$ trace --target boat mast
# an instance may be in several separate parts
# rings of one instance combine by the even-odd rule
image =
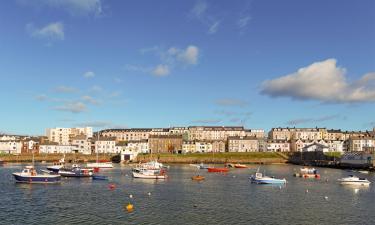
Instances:
[[[98,131],[97,134],[98,138],[97,136],[98,144],[96,151],[96,163],[98,163],[99,162],[98,157],[98,153],[99,143],[99,139],[100,131]]]

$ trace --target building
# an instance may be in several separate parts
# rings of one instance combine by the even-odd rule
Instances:
[[[141,141],[122,142],[117,144],[116,147],[118,152],[120,152],[122,161],[130,161],[135,160],[140,153],[149,153],[148,141],[146,140],[139,140]]]
[[[257,138],[253,137],[246,137],[240,136],[242,137],[236,136],[238,137],[228,137],[228,151],[231,152],[258,152],[259,150],[259,142]]]
[[[314,142],[314,143],[307,145],[302,148],[302,152],[327,152],[329,151],[329,147],[325,145],[318,143]]]
[[[245,130],[245,136],[253,137],[258,138],[265,138],[265,131],[262,129],[247,129],[249,130]]]
[[[221,126],[193,126],[189,127],[189,140],[227,140],[228,137],[233,136],[245,136],[245,130],[243,126],[227,126],[229,127]]]
[[[196,141],[195,144],[195,152],[201,153],[205,153],[212,152],[213,150],[212,146],[212,142],[208,141]]]
[[[266,151],[271,152],[289,152],[290,150],[290,143],[288,141],[282,140],[277,140],[269,139],[268,138],[267,143]]]
[[[292,135],[291,132],[290,128],[284,128],[278,127],[280,128],[272,128],[270,132],[269,133],[268,138],[272,140],[282,140],[287,141],[291,140]]]
[[[57,153],[61,154],[65,154],[72,153],[73,151],[74,146],[70,145],[59,145],[59,144],[55,142],[52,142],[48,143],[44,143],[39,146],[39,153],[46,154],[57,154]]]
[[[111,154],[120,153],[116,147],[116,138],[114,137],[101,137],[97,140],[93,140],[95,141],[95,153],[102,153]]]
[[[211,140],[212,146],[212,151],[215,152],[225,152],[226,150],[226,141],[222,140],[213,140],[212,142]]]
[[[347,151],[347,150],[346,146],[345,141],[341,140],[329,140],[328,139],[327,144],[329,148],[329,152],[343,152]]]
[[[84,135],[88,137],[89,138],[93,137],[93,132],[92,127],[86,127],[82,128],[76,127],[78,128],[50,128],[46,129],[46,134],[50,142],[56,142],[60,144],[61,145],[70,145],[71,143],[72,138],[79,135]]]
[[[327,146],[327,144],[324,140],[320,140],[314,141],[316,140],[310,140],[292,139],[290,143],[290,148],[291,152],[302,152],[304,147],[312,144],[317,143]]]
[[[182,152],[183,154],[188,153],[192,153],[196,152],[196,146],[195,141],[183,141],[182,148]]]
[[[85,154],[87,155],[92,153],[92,147],[91,138],[87,138],[87,136],[85,135],[79,135],[77,136],[72,138],[71,142],[73,147],[73,152],[78,153]]]
[[[153,153],[173,153],[182,152],[182,135],[150,135],[148,140],[150,151]]]
[[[348,141],[348,147],[349,151],[353,152],[366,151],[370,150],[374,150],[375,146],[375,138],[368,136],[359,136],[355,137],[350,137]]]
[[[39,153],[39,146],[40,142],[39,138],[26,138],[21,141],[22,145],[21,152],[21,154],[33,153]]]
[[[21,154],[22,145],[21,141],[17,140],[0,140],[0,153],[5,154]]]
[[[292,128],[286,127],[288,128],[272,128],[270,132],[269,133],[269,138],[275,140],[287,140],[287,141],[295,139],[296,141],[297,139],[304,140],[323,140],[327,135],[327,129],[325,128],[294,128],[296,127]]]

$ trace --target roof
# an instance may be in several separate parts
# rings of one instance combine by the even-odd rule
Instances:
[[[311,144],[304,147],[302,148],[308,148],[315,145],[322,148],[328,148],[328,146],[318,143],[315,142]]]
[[[163,139],[177,139],[181,138],[182,140],[182,135],[151,135],[150,134],[149,139],[155,138],[156,140],[156,138]]]

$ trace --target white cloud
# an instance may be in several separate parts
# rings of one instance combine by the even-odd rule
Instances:
[[[246,15],[241,17],[240,17],[237,22],[237,24],[238,28],[242,30],[243,29],[247,26],[251,19],[252,18],[248,15]]]
[[[39,28],[35,27],[32,23],[27,24],[26,27],[27,32],[33,37],[38,38],[52,40],[64,40],[64,27],[63,23],[59,22],[54,22],[56,23],[51,23],[41,28]]]
[[[91,96],[87,95],[85,95],[81,97],[82,100],[88,103],[95,105],[99,105],[100,103],[100,102]]]
[[[73,113],[79,113],[83,112],[87,110],[87,108],[85,104],[81,102],[68,102],[63,105],[55,107],[54,109],[60,111],[65,111]]]
[[[198,18],[201,18],[204,14],[206,11],[208,7],[208,4],[204,1],[197,1],[193,7],[190,12],[190,16]]]
[[[186,49],[181,49],[174,47],[169,48],[167,52],[168,57],[164,57],[164,60],[167,62],[172,62],[176,61],[176,59],[184,64],[189,65],[193,65],[197,64],[199,56],[199,49],[198,47],[193,45],[189,45]]]
[[[159,64],[159,65],[154,68],[152,72],[155,76],[165,76],[169,75],[170,71],[168,65]]]
[[[346,69],[341,67],[336,67],[336,59],[328,59],[320,62],[316,62],[291,74],[263,82],[261,93],[273,97],[288,97],[299,100],[308,99],[329,103],[344,103],[367,102],[375,102],[375,72],[367,73],[358,80],[349,82],[346,77]]]
[[[95,73],[91,71],[88,71],[84,73],[83,76],[83,77],[88,78],[90,78],[95,77]]]
[[[209,33],[207,34],[213,34],[217,32],[220,24],[220,21],[215,21],[215,23],[214,21],[210,27],[209,25],[209,28],[207,32]]]
[[[100,0],[31,0],[33,1],[27,0],[18,0],[19,3],[23,5],[30,6],[34,6],[39,8],[44,7],[59,9],[66,11],[72,15],[93,15],[98,16],[102,14],[103,12],[102,1]]]
[[[62,85],[55,88],[56,93],[57,92],[62,93],[72,93],[77,92],[77,89],[69,86],[67,86]]]

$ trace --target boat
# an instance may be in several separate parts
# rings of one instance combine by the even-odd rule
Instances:
[[[208,172],[228,172],[229,170],[229,169],[224,167],[222,168],[209,167],[208,169],[207,167]]]
[[[159,170],[155,170],[143,168],[138,168],[140,169],[134,169],[132,170],[132,174],[134,178],[152,179],[165,179],[168,177],[164,170],[163,169]]]
[[[199,165],[199,169],[208,169],[209,167],[209,166],[202,163],[200,164]]]
[[[81,168],[77,165],[73,165],[72,168],[64,168],[59,171],[59,174],[64,177],[92,177],[93,175],[93,169],[89,168]]]
[[[247,165],[241,164],[235,164],[234,167],[237,168],[248,168]]]
[[[49,183],[56,183],[60,182],[61,178],[61,176],[59,175],[45,174],[38,174],[34,167],[35,166],[27,166],[20,172],[13,173],[14,179],[15,177],[16,182],[23,183],[31,183],[29,184],[36,183],[44,183],[42,184]]]
[[[233,168],[234,166],[235,165],[231,163],[227,163],[226,162],[225,167]]]
[[[356,176],[352,175],[348,175],[350,176],[343,178],[337,180],[342,184],[355,185],[367,186],[370,185],[371,182],[365,178],[360,178]]]
[[[51,166],[47,166],[47,170],[52,171],[54,173],[58,173],[60,169],[64,167],[65,165],[65,156],[62,158],[57,162],[56,162]]]
[[[191,177],[191,179],[197,181],[201,181],[205,179],[205,177],[200,175],[196,175],[196,176]]]
[[[255,175],[250,176],[251,182],[259,184],[286,184],[286,179],[278,179],[273,177],[265,176],[261,173],[260,172],[256,172]]]
[[[369,174],[369,171],[363,170],[359,170],[358,173],[367,174]]]
[[[300,169],[300,171],[302,174],[309,173],[315,173],[317,170],[314,168],[304,167]]]
[[[93,175],[92,178],[94,180],[108,180],[108,177],[103,175]]]

